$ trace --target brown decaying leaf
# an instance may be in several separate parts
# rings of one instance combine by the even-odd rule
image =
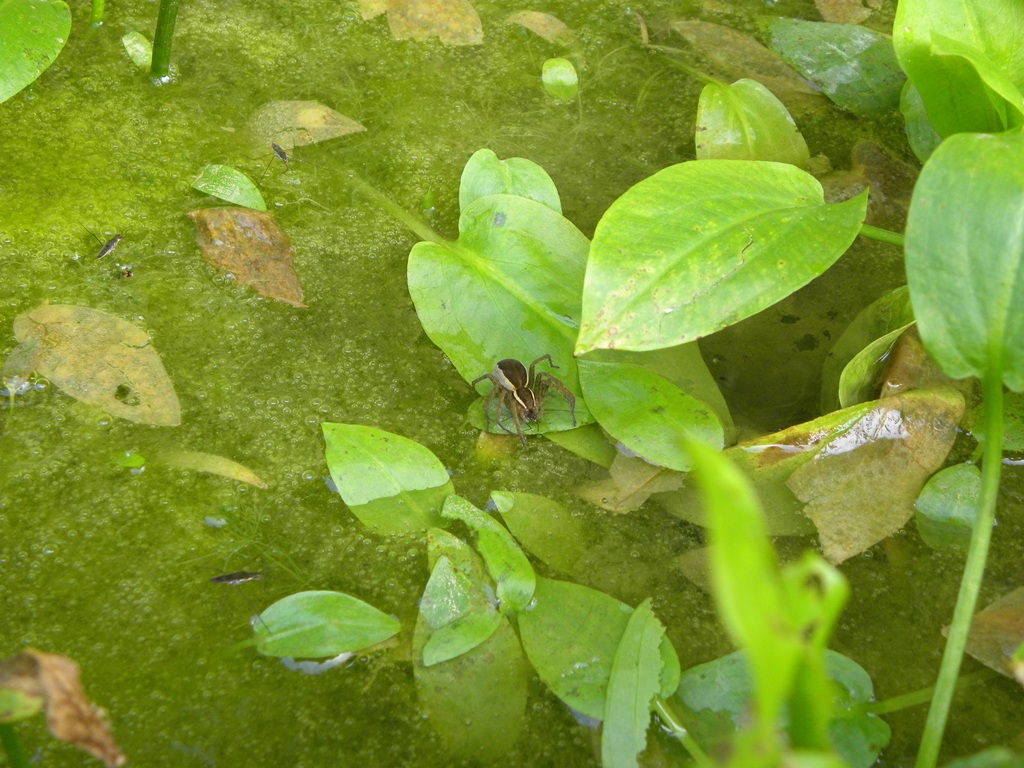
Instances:
[[[178,426],[180,422],[180,405],[171,382],[146,332],[124,320],[94,309],[68,305],[44,305],[16,317],[14,324],[14,336],[20,343],[37,346],[34,362],[36,371],[72,397],[101,409],[112,415],[135,422],[164,426]]]
[[[251,118],[249,128],[258,148],[269,153],[272,142],[287,152],[298,146],[313,144],[367,130],[362,124],[316,101],[282,100],[263,104]]]
[[[914,515],[914,501],[929,476],[941,466],[955,439],[956,429],[964,410],[964,399],[959,392],[949,389],[914,392],[881,400],[845,433],[825,446],[814,459],[793,472],[786,484],[805,505],[804,511],[817,527],[824,554],[833,563],[840,563],[898,531]]]
[[[947,376],[938,366],[924,348],[916,326],[912,326],[902,333],[889,352],[883,377],[883,382],[879,397],[885,398],[915,389],[933,389],[943,387],[952,387],[958,389],[969,399],[975,388],[975,379],[955,380]]]
[[[853,172],[863,177],[868,183],[870,190],[867,223],[897,231],[904,229],[911,196],[920,169],[912,166],[893,156],[879,143],[872,141],[861,141],[856,144],[851,153],[851,163]]]
[[[648,498],[651,494],[673,491],[681,487],[683,480],[683,474],[649,464],[641,459],[620,455],[616,456],[610,469],[610,478],[581,486],[577,492],[582,498],[605,510],[618,513],[627,513],[638,509]]]
[[[0,679],[5,687],[12,687],[42,695],[46,701],[48,729],[55,738],[72,744],[99,759],[111,768],[125,765],[127,760],[116,744],[103,711],[90,702],[81,684],[79,670],[76,664],[68,658],[30,649],[0,664]]]
[[[195,222],[198,244],[206,261],[216,268],[233,276],[241,286],[250,286],[260,294],[299,307],[304,307],[302,290],[294,265],[294,254],[287,236],[278,226],[271,213],[236,207],[223,207],[190,211],[188,215]]]
[[[873,13],[872,9],[864,6],[860,0],[815,0],[815,4],[824,21],[851,24],[857,24],[868,18]]]
[[[1024,586],[1003,595],[973,617],[966,648],[967,653],[983,664],[1000,673],[1009,677],[1015,677],[1015,667],[1012,657],[1016,649],[1024,640]],[[949,626],[942,628],[943,635],[948,636]]]
[[[521,26],[539,36],[548,42],[564,44],[572,42],[574,35],[566,24],[553,15],[536,11],[518,11],[508,16],[507,21]]]
[[[388,24],[395,40],[423,40],[433,36],[438,37],[443,43],[451,45],[477,45],[483,42],[483,32],[481,22],[474,8],[468,0],[387,0]]]

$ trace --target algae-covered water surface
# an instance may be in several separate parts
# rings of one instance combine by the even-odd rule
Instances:
[[[521,736],[500,754],[459,754],[457,739],[438,734],[414,684],[412,636],[429,571],[423,534],[380,535],[354,517],[329,481],[322,423],[368,425],[418,441],[439,457],[461,495],[482,506],[493,489],[543,495],[562,504],[585,533],[589,565],[573,578],[633,606],[650,597],[685,670],[734,650],[685,554],[703,546],[704,530],[651,501],[626,514],[599,508],[605,469],[539,436],[503,436],[483,449],[466,415],[476,396],[466,380],[423,330],[407,286],[407,260],[417,238],[395,215],[395,205],[448,239],[458,235],[460,173],[480,148],[536,162],[555,180],[564,216],[589,237],[608,206],[633,185],[667,166],[693,159],[700,62],[672,22],[699,19],[756,35],[757,13],[818,18],[811,3],[550,2],[542,9],[566,23],[572,38],[550,42],[507,18],[523,4],[480,0],[483,42],[464,46],[394,39],[384,16],[364,19],[356,2],[183,3],[174,40],[172,82],[156,86],[126,55],[120,38],[133,29],[152,35],[156,3],[111,3],[102,27],[89,29],[87,9],[75,7],[71,38],[53,66],[24,91],[0,106],[0,351],[14,351],[16,319],[45,303],[98,309],[146,331],[180,400],[179,426],[139,425],[73,398],[40,375],[0,406],[0,656],[32,646],[76,659],[91,697],[108,711],[118,742],[135,766],[424,765],[595,765],[601,754],[596,730],[531,676]],[[905,281],[900,250],[858,240],[827,273],[781,302],[702,341],[702,353],[744,439],[819,417],[822,370],[831,346],[862,307]],[[962,559],[926,548],[911,528],[843,564],[853,594],[832,645],[868,670],[880,699],[932,684]],[[202,260],[189,211],[223,204],[189,186],[210,163],[235,167],[255,181],[294,250],[304,307],[264,297]],[[403,623],[397,638],[319,674],[305,674],[245,646],[254,613],[299,590],[334,590],[356,596]],[[915,165],[898,121],[854,118],[822,100],[796,116],[812,153],[845,170],[854,143],[870,139],[912,172]],[[286,100],[316,101],[362,124],[366,131],[280,151],[253,139],[252,119],[264,104]],[[995,681],[954,715],[950,750],[1009,740],[1021,700],[1008,681]],[[44,765],[82,765],[89,758],[49,738],[38,718],[18,728],[22,743]],[[884,765],[905,765],[915,750],[924,707],[895,713]],[[572,62],[580,77],[579,94],[556,99],[542,85],[544,62],[559,56]],[[261,483],[196,469],[199,453],[243,464]],[[653,729],[647,759],[683,763],[686,751]],[[992,597],[1012,587],[1012,552],[996,560]],[[805,536],[778,542],[791,555],[817,541]],[[893,8],[884,2],[875,27],[891,24]],[[97,259],[101,246],[117,235],[116,248]],[[210,578],[239,572],[259,573],[258,578]],[[551,413],[567,404],[549,392]]]

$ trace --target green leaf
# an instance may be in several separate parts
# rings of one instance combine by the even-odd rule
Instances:
[[[802,168],[806,166],[809,158],[809,150],[786,107],[762,83],[749,79],[742,79],[730,85],[714,82],[706,84],[699,98],[696,122],[696,159],[762,160],[788,163]]]
[[[569,582],[558,581],[538,577],[535,603],[517,616],[524,650],[541,680],[567,705],[589,717],[599,720],[604,717],[606,691],[615,654],[632,612],[629,607],[602,592]],[[663,638],[660,647],[662,664],[660,696],[670,696],[678,684],[680,674],[678,658],[668,638]]]
[[[447,557],[441,555],[434,566],[420,602],[420,614],[431,630],[422,650],[424,666],[432,666],[467,653],[483,643],[497,630],[501,622],[501,615],[494,608],[484,591],[485,585],[456,568]]]
[[[545,497],[533,494],[492,491],[491,498],[511,532],[525,548],[544,563],[566,574],[577,573],[576,566],[587,561],[592,548],[590,538],[591,531],[585,519],[574,516],[562,505]]]
[[[326,460],[331,477],[344,501],[363,523],[383,533],[392,534],[424,530],[440,522],[438,511],[443,499],[454,490],[446,470],[433,453],[415,441],[375,428],[358,425],[323,423],[322,428],[326,444]]]
[[[68,4],[60,0],[0,0],[0,104],[34,81],[52,64],[66,43],[71,29],[71,14]]]
[[[896,109],[899,104],[901,90],[906,78],[899,66],[890,37],[858,25],[774,18],[765,24],[766,42],[805,77],[816,85],[840,107],[861,116],[878,117]]]
[[[544,205],[561,214],[561,204],[554,182],[542,167],[527,159],[514,157],[501,161],[491,149],[479,149],[467,162],[462,174],[459,193],[459,208],[465,210],[478,198],[496,194],[506,194],[524,197]]]
[[[152,54],[152,43],[140,32],[133,30],[123,35],[121,39],[122,45],[130,59],[139,69],[146,70],[151,66]]]
[[[579,365],[581,384],[595,417],[604,429],[629,449],[649,462],[680,471],[688,471],[691,465],[690,458],[680,443],[679,436],[683,431],[719,449],[724,443],[723,429],[715,414],[708,406],[685,393],[673,384],[655,373],[639,366],[619,363],[605,363],[580,360]]]
[[[968,757],[958,759],[946,764],[943,768],[1024,768],[1024,756],[1018,755],[1003,746],[997,746],[988,748]]]
[[[329,591],[306,591],[290,595],[274,603],[259,615],[259,619],[253,626],[258,651],[266,656],[301,658],[316,658],[333,657],[346,652],[354,652],[380,643],[398,633],[402,627],[397,619],[350,595]]]
[[[214,196],[227,202],[262,211],[267,211],[266,204],[258,188],[245,174],[231,167],[218,164],[209,164],[203,169],[198,177],[192,182],[191,186],[200,191]]]
[[[579,79],[576,69],[569,60],[562,58],[552,58],[545,61],[542,67],[542,81],[546,93],[553,98],[565,101],[573,100],[578,93],[579,85]]]
[[[636,767],[638,754],[645,748],[647,731],[651,721],[651,703],[660,690],[660,676],[663,664],[659,647],[666,631],[654,616],[649,598],[635,609],[630,617],[615,654],[607,688],[601,740],[602,754],[602,765],[608,768]]]
[[[609,443],[599,425],[592,423],[575,429],[558,432],[550,432],[546,434],[547,438],[561,447],[589,461],[606,468],[612,464],[617,454],[615,448]]]
[[[477,533],[477,548],[485,562],[488,572],[497,584],[497,593],[502,610],[521,611],[532,601],[536,580],[532,566],[509,532],[491,516],[484,513],[458,495],[452,494],[445,501],[442,513],[444,517],[461,521]]]
[[[1015,392],[1024,389],[1024,278],[1024,231],[1019,224],[1024,218],[1024,134],[1019,130],[996,136],[963,134],[945,140],[926,163],[913,193],[906,233],[906,270],[911,297],[924,345],[945,373],[954,378],[1002,374],[1002,381]],[[955,298],[955,311],[950,311],[951,296]]]
[[[427,667],[458,657],[478,647],[495,633],[504,620],[501,613],[493,609],[473,611],[434,631],[423,650],[423,665]]]
[[[900,111],[903,117],[908,141],[914,153],[920,162],[924,163],[942,140],[929,121],[920,93],[911,81],[907,79],[901,94]]]
[[[918,90],[930,122],[939,136],[944,138],[960,132],[998,132],[1019,124],[1024,118],[1024,101],[1019,90],[1024,81],[1024,59],[1020,56],[1024,26],[1024,8],[1015,0],[988,0],[984,2],[938,2],[934,0],[902,0],[897,6],[893,42],[900,65]]]
[[[842,371],[839,383],[839,405],[844,408],[874,399],[877,394],[879,376],[889,358],[891,350],[901,336],[913,323],[909,323],[895,329],[871,342],[858,352]]]
[[[982,484],[980,470],[976,465],[958,464],[937,472],[926,483],[915,503],[917,528],[922,538],[933,549],[955,548],[966,550],[980,509]]]
[[[810,175],[788,164],[721,160],[698,160],[669,167],[634,186],[612,204],[597,226],[588,264],[583,299],[583,321],[576,347],[577,355],[599,348],[646,350],[677,345],[709,334],[749,316],[782,299],[824,271],[846,250],[858,233],[866,211],[867,193],[842,203],[825,205],[821,185]]]
[[[572,356],[580,315],[580,300],[589,242],[569,221],[547,205],[515,195],[499,194],[477,198],[461,212],[459,240],[455,243],[420,242],[411,249],[408,266],[408,285],[421,324],[431,340],[444,351],[467,382],[491,371],[498,360],[512,357],[526,363],[550,353],[558,369],[558,378],[577,396],[575,416],[580,425],[591,420],[580,393],[575,361]],[[568,412],[545,417],[536,427],[540,431],[572,428]]]

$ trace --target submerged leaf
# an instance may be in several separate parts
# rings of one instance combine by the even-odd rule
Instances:
[[[895,533],[913,516],[915,499],[929,476],[942,465],[951,447],[964,409],[964,398],[958,391],[947,390],[913,392],[880,400],[843,435],[832,440],[810,461],[793,472],[787,483],[798,498],[806,503],[805,512],[816,525],[825,556],[834,563],[840,563]]]
[[[586,484],[576,491],[582,498],[608,511],[626,513],[638,509],[653,494],[674,491],[680,487],[685,476],[678,472],[653,465],[640,458],[617,454],[610,468],[610,479]]]
[[[828,22],[848,24],[858,24],[868,18],[873,12],[872,8],[866,7],[861,0],[815,0],[815,4],[823,19]]]
[[[929,479],[915,503],[917,528],[922,538],[933,549],[954,548],[967,549],[980,508],[982,489],[981,473],[976,465],[958,464],[942,470]]]
[[[517,24],[539,36],[548,42],[566,45],[572,43],[574,36],[572,31],[566,24],[556,17],[547,13],[536,11],[518,11],[508,16],[507,21]]]
[[[124,35],[121,39],[122,44],[127,54],[135,66],[143,70],[147,70],[151,66],[152,54],[152,43],[140,32],[133,30]]]
[[[1014,655],[1019,646],[1024,642],[1024,586],[1001,596],[973,617],[967,643],[966,652],[986,666],[1008,677],[1015,677]],[[944,636],[948,634],[949,626],[943,629]]]
[[[287,236],[280,228],[270,213],[241,208],[213,208],[196,210],[188,212],[196,227],[197,241],[205,260],[214,267],[229,274],[242,286],[250,286],[260,294],[299,307],[304,307],[302,290],[294,265],[294,254]]]
[[[244,174],[236,169],[228,166],[217,164],[207,164],[190,186],[194,188],[230,203],[261,211],[267,211],[266,204],[256,184]]]
[[[171,450],[157,454],[157,460],[173,468],[212,473],[261,488],[266,488],[267,484],[249,468],[239,463],[221,456],[209,453],[180,450]]]
[[[469,0],[387,0],[388,21],[393,37],[397,40],[422,40],[436,36],[442,42],[449,45],[477,45],[483,43],[483,31],[479,17]]]
[[[35,370],[71,396],[120,418],[158,426],[178,426],[180,422],[180,406],[171,381],[146,332],[126,321],[96,310],[78,306],[44,304],[14,319],[14,338],[33,349]]]
[[[250,130],[257,145],[264,150],[274,143],[287,152],[298,146],[318,143],[346,135],[367,130],[363,125],[315,101],[287,100],[266,103],[261,106],[250,120]]]
[[[546,60],[542,67],[542,81],[546,93],[553,98],[565,101],[575,98],[579,89],[579,78],[575,66],[566,58],[552,58]]]

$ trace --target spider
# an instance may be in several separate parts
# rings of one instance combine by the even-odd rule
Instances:
[[[503,404],[511,412],[516,431],[524,448],[526,444],[521,425],[522,420],[528,423],[538,422],[543,414],[543,402],[548,387],[556,389],[569,403],[573,426],[577,424],[574,413],[575,397],[559,379],[546,371],[535,375],[535,366],[545,360],[553,368],[557,368],[549,353],[534,360],[528,368],[517,359],[503,359],[496,364],[492,372],[480,376],[470,384],[475,388],[476,384],[486,379],[491,381],[493,385],[484,402],[485,426],[489,432],[491,402],[497,397],[498,401],[495,411],[495,421],[506,433],[513,433],[501,423],[500,417]]]

